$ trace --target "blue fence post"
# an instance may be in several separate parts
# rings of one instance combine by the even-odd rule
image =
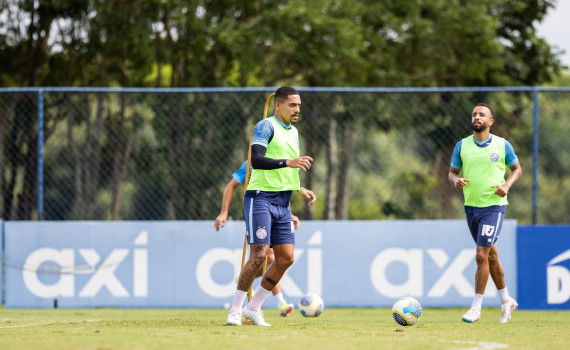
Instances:
[[[533,175],[532,188],[532,224],[536,226],[537,220],[537,213],[538,191],[538,167],[539,145],[539,90],[536,88],[534,88],[533,93],[534,100],[533,121]]]
[[[38,151],[37,160],[37,200],[38,220],[43,220],[43,153],[44,131],[44,102],[43,89],[38,89],[38,140],[37,153]]]

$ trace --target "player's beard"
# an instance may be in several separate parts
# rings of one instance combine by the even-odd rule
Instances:
[[[290,119],[290,123],[292,124],[297,122],[298,120],[298,115],[292,115]],[[294,117],[295,119],[295,120],[293,119]]]
[[[480,123],[477,125],[476,126],[474,122],[472,125],[473,130],[476,132],[481,132],[485,130],[486,129],[486,125],[482,124],[484,123]]]

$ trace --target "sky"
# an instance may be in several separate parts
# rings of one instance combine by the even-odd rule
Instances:
[[[559,49],[566,51],[566,53],[560,56],[560,58],[564,66],[570,67],[570,21],[568,17],[570,13],[570,0],[557,0],[557,2],[554,9],[551,9],[543,21],[537,27],[538,36],[544,38],[551,46],[555,46]]]

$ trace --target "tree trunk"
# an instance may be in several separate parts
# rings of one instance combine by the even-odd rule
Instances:
[[[68,100],[66,104],[68,113],[67,128],[67,140],[69,149],[74,160],[74,206],[74,218],[79,220],[85,217],[84,187],[83,184],[83,158],[75,143],[73,136],[73,130],[75,126],[75,118],[74,111],[71,105],[72,100]],[[86,96],[86,102],[89,106],[89,100]]]
[[[7,194],[4,187],[5,171],[8,170],[4,167],[6,159],[5,151],[6,133],[9,119],[14,117],[15,107],[18,100],[18,93],[13,94],[7,94],[9,97],[9,101],[6,105],[8,106],[5,112],[0,114],[0,191],[2,191],[0,197],[0,218],[7,218],[5,211],[4,213],[6,196]]]
[[[119,94],[120,104],[119,120],[118,124],[113,132],[114,133],[113,142],[114,146],[113,167],[112,199],[111,204],[111,216],[112,220],[116,220],[118,218],[120,203],[120,193],[122,186],[122,175],[121,177],[122,168],[123,152],[126,152],[126,145],[124,141],[125,123],[125,109],[126,107],[125,94],[121,93]]]
[[[343,123],[343,143],[342,147],[340,167],[338,172],[337,189],[336,212],[336,220],[348,220],[348,204],[350,189],[349,172],[353,157],[354,157],[354,135],[351,126],[351,121],[347,123]]]
[[[332,118],[329,121],[327,149],[327,180],[326,187],[325,220],[336,220],[336,202],[337,192],[335,175],[337,171],[338,163],[338,149],[336,136],[337,128],[337,123],[336,119]]]
[[[448,150],[440,147],[439,146],[435,156],[434,167],[434,174],[437,178],[438,184],[436,188],[438,197],[440,198],[442,210],[438,211],[442,214],[442,219],[448,219],[455,218],[455,212],[456,210],[453,205],[454,186],[448,181],[448,176],[449,164],[451,157]]]
[[[28,54],[22,57],[23,66],[29,66],[27,86],[36,86],[41,84],[41,78],[47,62],[49,48],[48,41],[52,23],[56,17],[56,15],[49,6],[42,6],[41,2],[38,2],[37,10],[32,12],[31,21],[29,25],[28,48]],[[36,201],[37,189],[37,147],[38,145],[36,123],[36,117],[37,113],[33,115],[23,112],[21,117],[26,124],[25,129],[32,131],[27,133],[27,137],[22,139],[18,142],[26,142],[26,151],[23,170],[23,187],[22,192],[17,201],[18,205],[16,214],[16,218],[20,220],[31,220]]]
[[[37,171],[38,145],[37,132],[36,128],[27,126],[29,129],[33,130],[27,142],[27,152],[24,159],[23,180],[23,189],[21,194],[18,199],[17,220],[27,221],[32,220],[33,211],[37,202],[38,177]],[[36,124],[34,116],[33,118],[28,117],[28,123],[32,125]]]
[[[19,163],[17,157],[17,153],[8,152],[13,156],[9,158],[10,168],[10,175],[9,180],[6,185],[4,192],[6,195],[4,202],[4,220],[11,220],[13,215],[12,210],[15,194],[14,192],[16,183],[17,174],[17,170]],[[15,148],[13,143],[10,148],[11,150]]]
[[[115,144],[117,145],[114,157],[113,172],[113,187],[111,211],[111,217],[113,221],[119,219],[120,209],[120,205],[122,197],[124,180],[127,174],[128,166],[136,132],[133,125],[133,129],[129,132],[128,138],[125,143],[124,134],[125,136],[126,108],[125,94],[120,94],[121,106],[120,117],[115,140]],[[139,117],[136,114],[132,117],[135,119]],[[132,125],[136,124],[134,120]]]
[[[161,87],[163,78],[162,75],[162,60],[160,42],[160,34],[156,32],[155,46],[156,62],[157,67],[157,71],[156,84],[155,82],[156,88]]]
[[[37,12],[38,16],[37,25],[34,25],[34,18],[35,12],[32,13],[32,20],[29,26],[29,36],[28,36],[31,47],[30,48],[30,68],[29,86],[36,86],[41,83],[41,77],[46,66],[49,48],[48,41],[50,34],[52,23],[56,19],[56,14],[50,6],[42,6],[42,2],[38,2]],[[34,40],[33,34],[37,34],[37,40]]]
[[[87,135],[87,158],[84,163],[85,165],[84,173],[86,176],[85,185],[86,183],[86,200],[87,204],[86,219],[91,220],[95,219],[96,198],[99,188],[99,183],[101,163],[101,140],[103,132],[103,117],[105,110],[104,102],[106,96],[102,93],[97,93],[97,108],[92,130],[94,130]],[[91,123],[89,123],[87,130],[89,130]]]
[[[116,176],[113,195],[112,220],[117,220],[119,217],[120,204],[122,197],[123,192],[122,191],[125,178],[127,174],[128,166],[136,132],[133,130],[130,134],[124,149],[120,163],[121,165]]]
[[[33,109],[31,114],[28,105],[30,101],[26,99],[20,99],[16,106],[14,120],[9,140],[10,146],[9,153],[11,156],[11,166],[12,174],[8,188],[11,193],[9,207],[5,213],[11,216],[12,212],[12,206],[17,204],[14,217],[18,220],[30,220],[35,200],[37,173],[37,132],[36,128],[37,102]],[[21,195],[16,195],[16,184],[19,178],[23,180]]]
[[[303,127],[303,134],[299,136],[305,144],[305,154],[300,154],[312,157],[314,160],[318,153],[318,126],[319,110],[318,105],[309,102],[306,115],[308,116],[304,120],[305,124]],[[305,182],[302,186],[314,191],[314,170],[311,169],[303,173],[305,174]],[[314,211],[313,206],[309,206],[305,200],[304,213],[304,218],[307,220],[312,220],[314,216]]]
[[[103,93],[97,93],[97,105],[95,117],[93,121],[88,107],[85,121],[86,125],[84,152],[78,150],[73,137],[73,129],[75,125],[74,111],[70,111],[68,122],[68,142],[70,149],[75,161],[75,172],[74,176],[75,190],[75,199],[76,215],[78,220],[91,220],[95,219],[96,198],[99,188],[99,184],[101,161],[101,140],[103,129],[104,100],[105,96]],[[88,95],[86,101],[87,106],[90,105]]]
[[[169,167],[169,171],[171,175],[169,187],[170,188],[167,206],[167,220],[176,220],[176,203],[178,196],[179,189],[178,188],[178,174],[177,149],[179,130],[178,132],[179,125],[176,111],[171,106],[169,109],[169,115],[167,120],[169,133],[167,154]]]

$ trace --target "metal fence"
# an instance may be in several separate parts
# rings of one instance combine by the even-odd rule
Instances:
[[[249,133],[262,117],[264,102],[274,88],[167,89],[27,88],[23,89],[0,89],[0,202],[1,218],[11,220],[212,220],[218,215],[223,191],[232,174],[246,158]],[[570,88],[508,88],[301,88],[302,110],[298,124],[302,154],[314,157],[313,169],[301,175],[302,185],[315,190],[319,200],[310,208],[299,196],[293,196],[292,209],[300,218],[329,220],[348,219],[440,219],[463,218],[462,193],[446,180],[452,152],[457,141],[471,133],[470,113],[477,102],[486,102],[494,108],[496,120],[491,132],[506,138],[513,144],[523,169],[523,176],[509,193],[510,205],[506,215],[523,223],[568,223],[570,210]],[[230,216],[241,219],[241,192],[236,195],[230,208]]]

